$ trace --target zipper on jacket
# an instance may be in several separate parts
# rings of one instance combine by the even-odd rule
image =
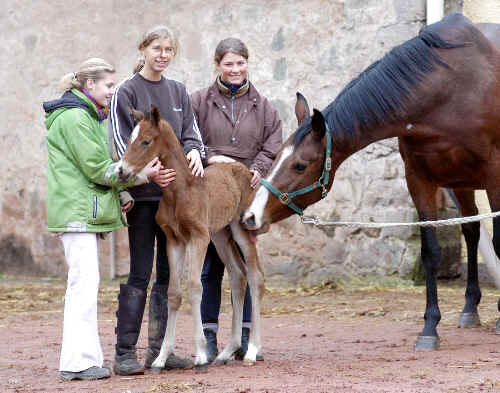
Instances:
[[[98,207],[97,195],[94,195],[93,198],[93,218],[96,219],[97,217],[97,205]]]
[[[234,102],[235,96],[236,95],[232,94],[231,99],[231,115],[233,126],[235,125],[234,112]]]

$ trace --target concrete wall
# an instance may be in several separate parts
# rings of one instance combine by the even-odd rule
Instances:
[[[236,0],[230,3],[218,0],[207,2],[188,0],[182,2],[114,0],[24,2],[5,0],[0,18],[2,61],[0,65],[1,79],[4,83],[1,104],[4,114],[1,128],[0,165],[2,192],[0,196],[0,272],[20,270],[22,266],[28,266],[28,271],[43,270],[52,274],[62,274],[65,270],[62,248],[58,240],[45,231],[46,151],[41,101],[58,97],[57,82],[64,73],[73,71],[81,61],[92,56],[102,57],[116,65],[120,79],[129,75],[137,57],[136,45],[143,31],[156,24],[168,24],[177,31],[180,43],[180,54],[166,72],[166,76],[184,82],[191,92],[208,85],[214,80],[213,51],[218,41],[228,36],[238,36],[246,42],[250,51],[250,78],[260,91],[271,99],[282,117],[285,138],[297,127],[293,111],[295,92],[300,90],[315,108],[324,108],[351,79],[392,47],[416,35],[425,22],[425,0],[336,0],[284,1]],[[313,282],[334,278],[345,272],[390,274],[408,272],[419,253],[417,232],[405,229],[377,230],[319,229],[299,224],[293,217],[277,225],[259,241],[260,252],[268,277]],[[416,213],[408,194],[395,140],[386,140],[372,145],[348,159],[337,172],[334,189],[327,199],[308,209],[307,213],[330,219],[411,221],[416,219]],[[117,272],[124,275],[128,270],[126,231],[118,232],[119,243]],[[103,243],[102,262],[103,275],[108,275],[107,243]],[[461,9],[461,1],[447,1],[447,12]]]

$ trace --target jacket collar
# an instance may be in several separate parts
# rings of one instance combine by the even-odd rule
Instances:
[[[223,102],[224,96],[220,91],[219,86],[217,79],[208,89],[208,98],[219,103]],[[252,83],[248,81],[248,88],[247,93],[240,97],[246,97],[248,101],[255,105],[260,104],[261,98],[258,92]]]

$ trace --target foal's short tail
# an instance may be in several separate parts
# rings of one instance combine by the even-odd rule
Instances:
[[[488,272],[493,279],[496,287],[500,289],[500,261],[497,256],[493,247],[491,237],[485,226],[481,220],[480,225],[480,238],[478,248],[481,255],[487,267]],[[461,210],[453,190],[447,188],[446,190],[448,194],[455,204],[461,215]]]

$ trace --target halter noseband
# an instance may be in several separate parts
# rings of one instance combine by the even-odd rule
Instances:
[[[321,199],[326,197],[328,193],[326,186],[328,186],[331,167],[331,151],[332,139],[330,129],[327,122],[325,120],[325,124],[327,136],[327,144],[326,149],[325,162],[321,176],[317,181],[310,185],[299,190],[288,193],[283,193],[262,177],[259,182],[280,200],[281,203],[286,205],[293,210],[299,215],[303,216],[303,210],[295,204],[292,200],[294,197],[308,193],[319,187],[323,188],[322,189]]]

